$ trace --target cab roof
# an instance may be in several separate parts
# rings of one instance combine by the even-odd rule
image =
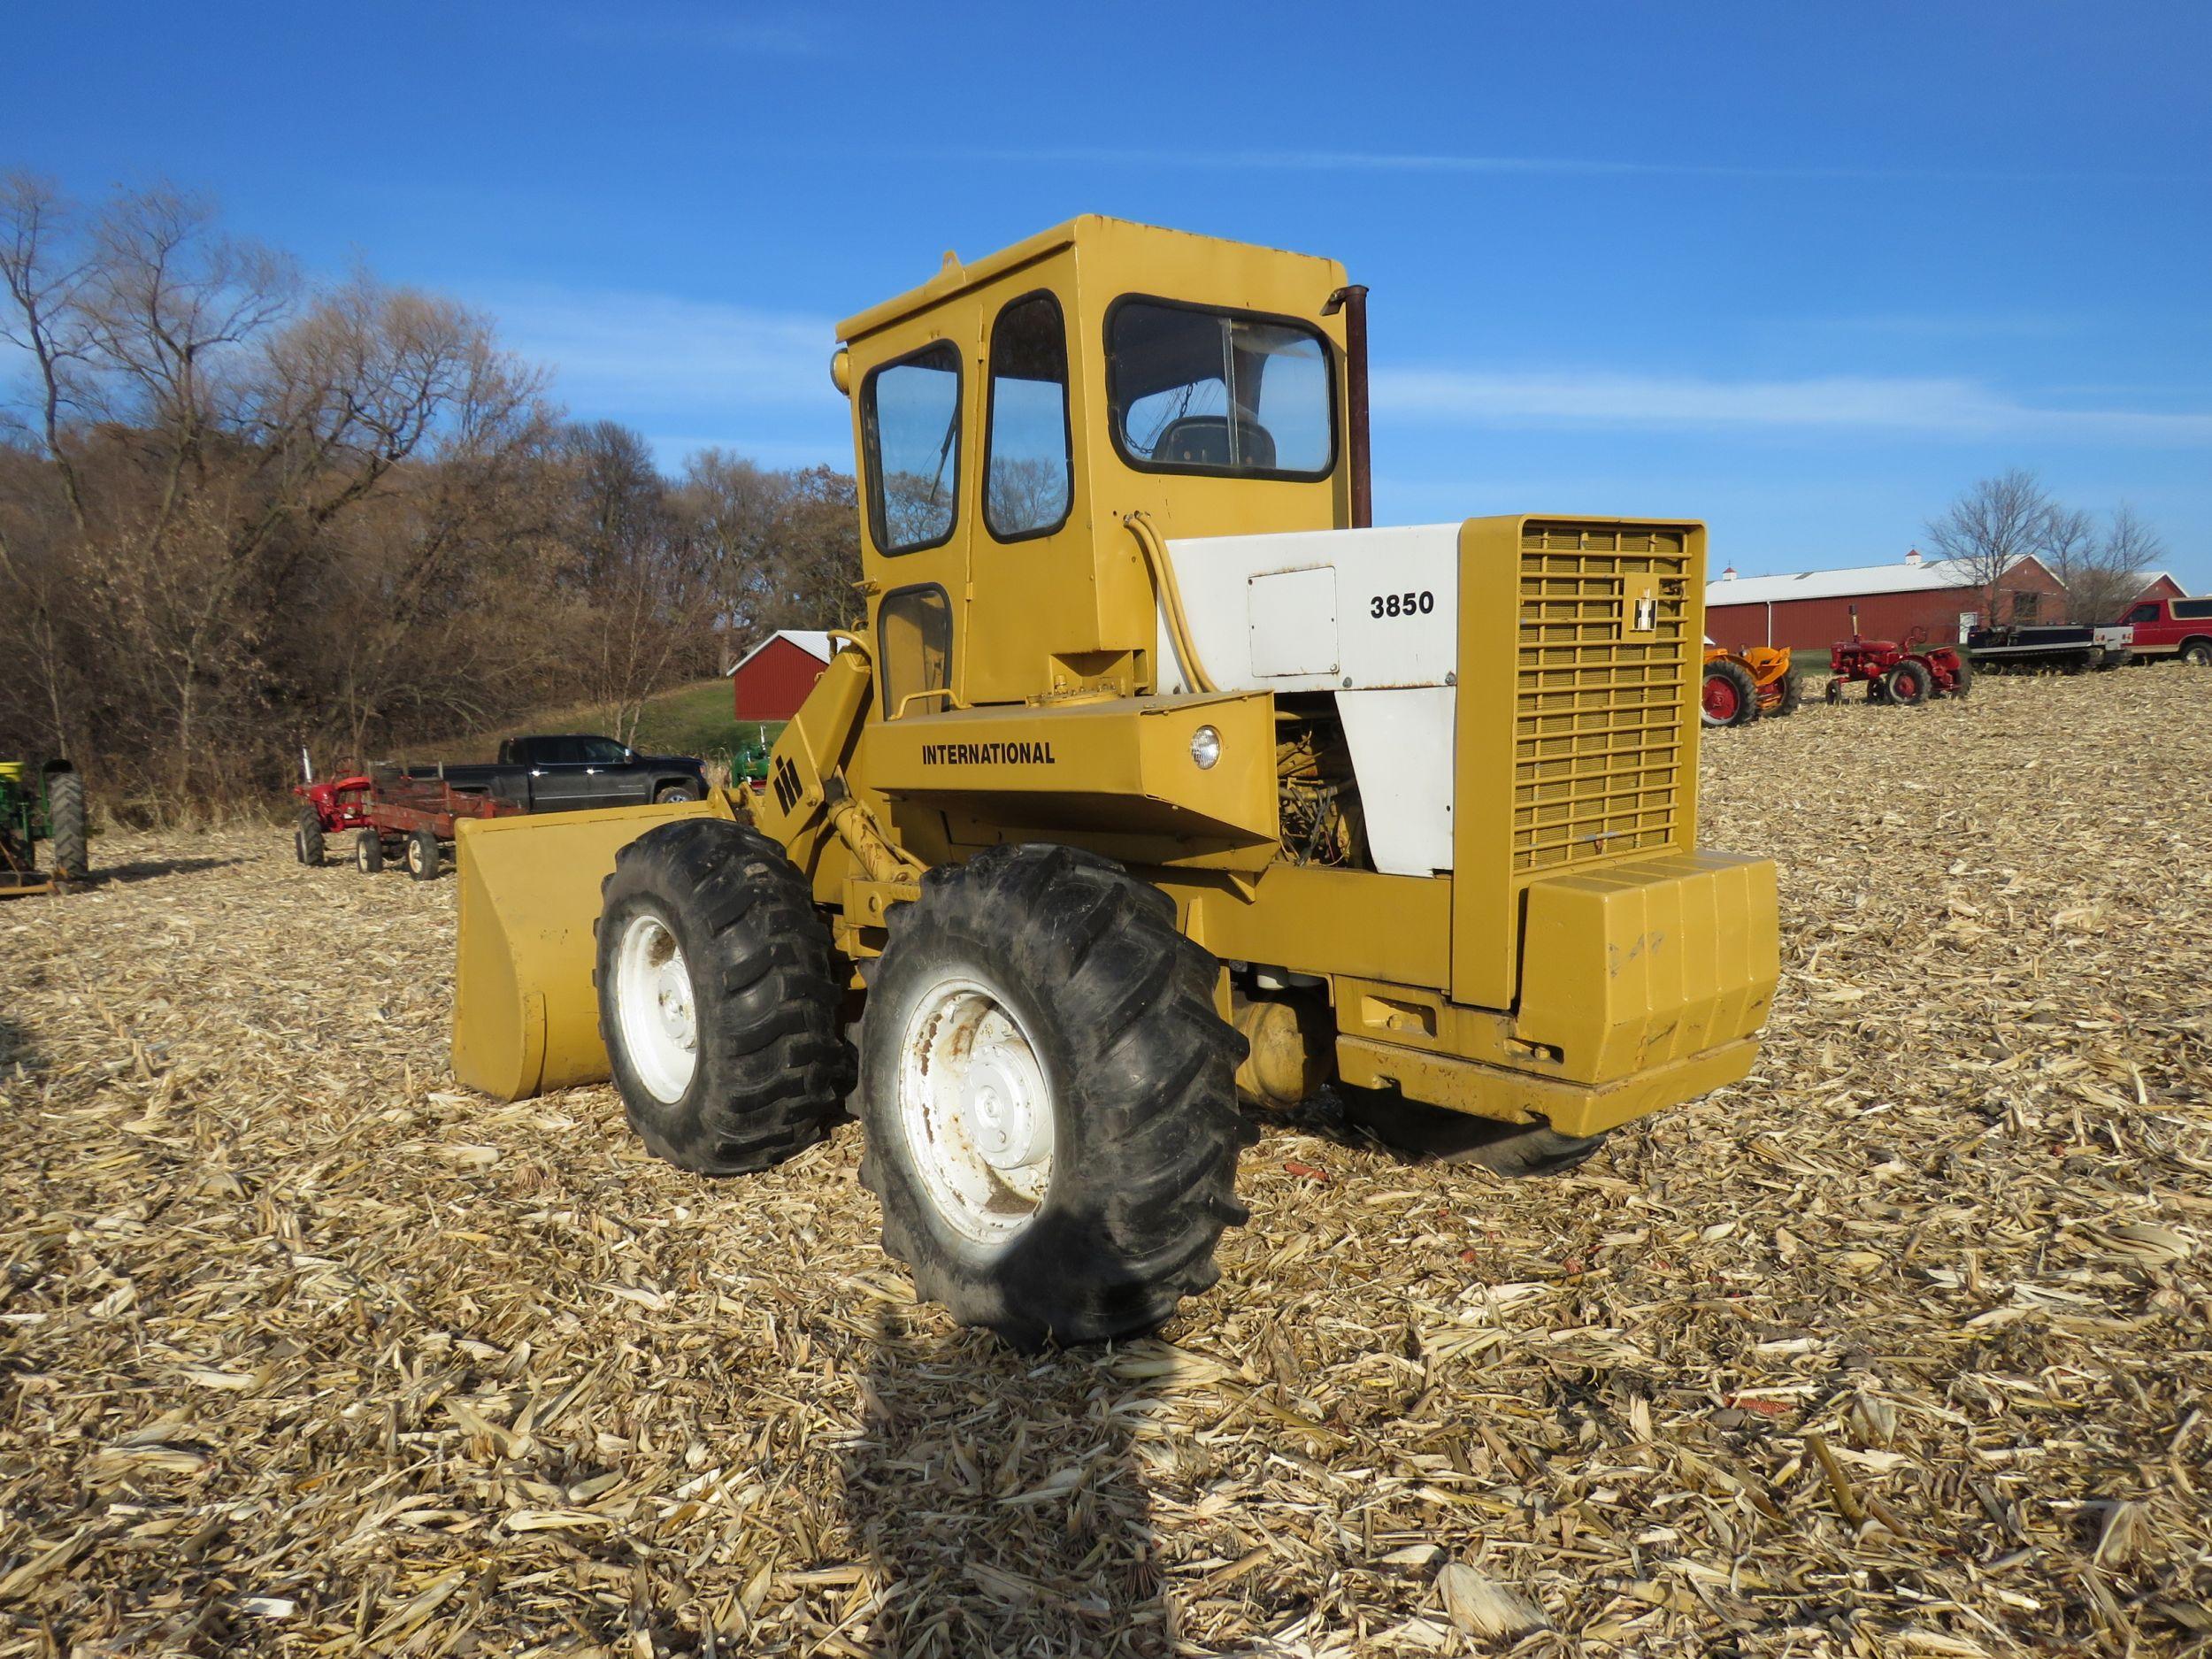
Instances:
[[[921,285],[848,318],[837,326],[839,342],[850,342],[930,308],[959,293],[983,285],[1012,270],[1080,242],[1107,237],[1173,238],[1217,242],[1227,247],[1256,248],[1279,258],[1309,261],[1320,268],[1316,279],[1325,280],[1333,273],[1340,280],[1340,268],[1333,260],[1097,215],[1082,215],[988,255],[964,264],[949,250],[938,273]]]

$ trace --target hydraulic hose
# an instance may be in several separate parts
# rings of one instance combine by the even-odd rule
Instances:
[[[1125,521],[1138,542],[1148,569],[1160,611],[1166,619],[1171,642],[1189,690],[1203,694],[1217,690],[1199,658],[1193,641],[1172,564],[1164,543],[1145,513],[1140,510],[1125,515]]]

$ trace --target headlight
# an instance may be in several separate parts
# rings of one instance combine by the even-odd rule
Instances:
[[[1220,758],[1221,746],[1220,733],[1214,727],[1208,724],[1198,728],[1193,735],[1190,747],[1191,757],[1200,770],[1210,770]]]

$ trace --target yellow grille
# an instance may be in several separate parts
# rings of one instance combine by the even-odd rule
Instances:
[[[1683,528],[1529,524],[1523,537],[1520,564],[1511,853],[1516,872],[1540,871],[1669,846],[1676,840],[1687,730],[1686,713],[1691,654],[1687,612],[1693,556]],[[1648,588],[1655,602],[1648,617],[1634,614],[1634,595]]]

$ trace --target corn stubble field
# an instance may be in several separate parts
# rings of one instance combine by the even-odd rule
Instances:
[[[0,910],[0,1088],[11,1146],[0,1302],[0,1651],[8,1654],[1671,1654],[1939,1655],[2202,1652],[2212,1644],[2212,677],[2165,667],[2082,680],[1985,680],[1965,705],[1822,708],[1707,741],[1706,840],[1781,860],[1786,976],[1762,1063],[1748,1083],[1625,1133],[1573,1179],[1526,1184],[1402,1164],[1311,1111],[1245,1155],[1252,1224],[1225,1240],[1222,1284],[1151,1342],[1023,1358],[917,1304],[878,1237],[851,1126],[772,1176],[710,1184],[647,1160],[604,1087],[504,1108],[454,1091],[443,1070],[456,889],[292,864],[280,830],[104,840],[107,886]]]

